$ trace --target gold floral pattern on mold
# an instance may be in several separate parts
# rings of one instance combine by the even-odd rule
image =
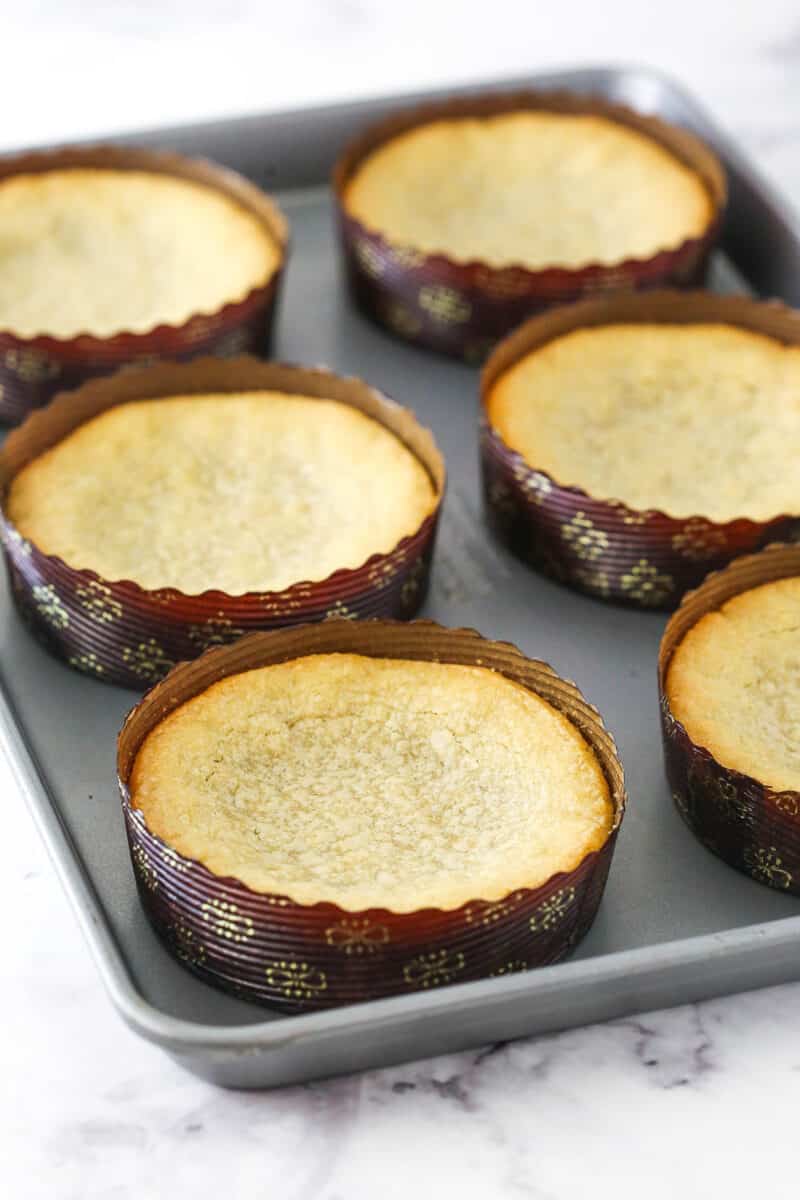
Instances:
[[[631,511],[626,513],[623,517],[623,524],[630,526],[640,526],[646,524],[649,518],[649,511],[641,512],[635,512]]]
[[[767,884],[778,889],[788,889],[792,883],[792,874],[784,868],[782,860],[775,846],[767,848],[747,848],[744,853],[744,862],[751,876],[759,882]]]
[[[37,611],[44,621],[53,628],[61,631],[70,625],[70,619],[68,611],[53,585],[49,584],[36,584],[32,590],[33,600]]]
[[[223,645],[228,643],[243,635],[245,631],[238,627],[234,626],[232,621],[222,614],[215,618],[210,618],[201,624],[191,626],[188,632],[189,641],[199,650],[205,650],[212,646]]]
[[[94,652],[88,652],[69,656],[68,661],[69,665],[76,669],[85,673],[101,677],[105,675],[105,667],[98,659]]]
[[[752,815],[752,804],[739,791],[733,782],[723,776],[714,781],[712,789],[712,797],[717,807],[725,818],[729,819],[746,820]]]
[[[378,278],[384,273],[386,265],[383,255],[368,238],[359,238],[354,241],[353,251],[358,264],[364,272],[374,278]]]
[[[403,967],[403,979],[408,986],[425,989],[449,983],[464,969],[466,962],[464,954],[460,952],[451,952],[446,949],[439,949],[416,957]]]
[[[622,521],[625,526],[639,526],[644,525],[648,522],[653,510],[646,510],[640,511],[629,509],[625,503],[621,501],[612,499],[605,502],[610,509],[621,512],[622,517]]]
[[[413,269],[420,266],[426,261],[426,257],[424,253],[410,247],[391,246],[388,252],[388,256],[392,262],[402,269]]]
[[[397,563],[390,560],[381,560],[369,567],[368,580],[371,585],[379,590],[388,587],[397,574],[399,569]]]
[[[189,864],[180,857],[175,850],[167,846],[163,846],[160,851],[162,859],[167,866],[177,873],[182,874],[187,874],[190,869]]]
[[[353,612],[348,606],[338,599],[333,606],[326,611],[326,618],[339,618],[349,620],[353,620],[357,618],[357,613]]]
[[[610,595],[610,582],[606,572],[590,567],[576,567],[571,571],[574,581],[591,593],[606,598]]]
[[[326,944],[343,951],[346,956],[359,956],[372,954],[388,943],[390,939],[389,930],[385,925],[373,922],[366,918],[343,918],[325,930]]]
[[[265,593],[260,596],[259,601],[265,614],[284,619],[290,612],[298,610],[302,607],[303,601],[298,594],[288,598],[285,594],[278,599],[273,598],[273,594]],[[300,593],[305,597],[306,593]]]
[[[529,923],[530,930],[535,933],[548,931],[554,928],[563,920],[574,901],[576,893],[574,887],[570,887],[561,889],[540,904],[530,918]]]
[[[245,942],[253,936],[254,928],[252,919],[241,912],[235,903],[213,898],[202,903],[201,909],[203,920],[209,925],[216,936],[235,943]]]
[[[5,534],[11,552],[18,554],[24,557],[30,557],[32,553],[32,548],[31,543],[27,540],[14,528],[6,527]],[[2,398],[2,389],[0,389],[0,398]]]
[[[158,888],[158,879],[156,873],[147,853],[139,842],[133,842],[131,846],[131,853],[137,877],[146,889],[154,893]]]
[[[523,892],[516,892],[499,900],[487,903],[482,903],[468,906],[463,913],[468,924],[480,923],[485,926],[489,926],[513,913],[518,903],[522,898]]]
[[[86,585],[79,586],[76,590],[76,596],[81,607],[95,620],[104,624],[111,624],[120,619],[123,613],[123,608],[120,602],[114,598],[109,587],[97,580],[93,580]]]
[[[657,606],[663,603],[673,595],[675,588],[674,580],[669,574],[660,572],[643,557],[630,570],[622,575],[620,581],[621,590],[628,597],[636,600],[644,606]]]
[[[683,557],[691,561],[700,561],[704,559],[711,558],[725,550],[726,544],[725,534],[702,519],[688,520],[681,532],[674,534],[671,540],[672,548]]]
[[[179,959],[193,966],[201,966],[205,964],[206,958],[206,948],[195,936],[194,931],[180,921],[177,921],[167,929],[173,941],[176,954]]]
[[[27,383],[39,383],[51,380],[61,372],[58,364],[40,352],[30,349],[13,348],[6,351],[3,358],[3,364],[8,371]]]
[[[603,556],[609,545],[608,535],[602,530],[596,529],[594,523],[583,510],[578,510],[570,521],[562,525],[561,530],[562,539],[579,559],[589,562],[594,561]]]
[[[152,600],[161,607],[166,608],[170,608],[177,604],[182,603],[183,599],[182,593],[174,589],[160,589],[159,591],[151,593]]]
[[[424,311],[435,321],[442,324],[450,325],[465,324],[469,319],[472,312],[472,307],[468,300],[459,292],[455,289],[447,286],[430,284],[421,288],[418,297],[419,306]]]
[[[513,467],[513,475],[526,497],[538,505],[542,505],[553,492],[553,482],[543,473],[528,468],[523,462],[516,462]]]
[[[490,978],[495,978],[521,972],[528,969],[528,964],[526,960],[514,959],[500,966],[490,973]]]
[[[123,650],[122,659],[135,677],[146,682],[153,682],[158,680],[170,670],[174,664],[154,638],[150,638],[132,647],[127,647]]]
[[[420,320],[408,306],[398,301],[389,301],[382,310],[383,318],[387,326],[400,336],[411,338],[419,334],[422,328],[422,324]]]
[[[411,567],[407,577],[404,581],[401,590],[401,603],[405,608],[409,607],[416,601],[422,585],[422,580],[424,573],[424,563],[422,559],[418,559]]]
[[[785,815],[792,816],[796,816],[800,811],[800,796],[796,793],[790,792],[774,793],[773,800],[776,808]]]
[[[314,999],[327,990],[327,976],[325,972],[304,961],[300,961],[293,958],[288,958],[274,961],[265,968],[266,984],[277,991],[287,999],[304,1000]]]

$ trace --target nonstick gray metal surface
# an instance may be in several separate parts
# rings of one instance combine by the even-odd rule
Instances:
[[[168,956],[147,924],[136,896],[114,778],[115,735],[136,694],[82,677],[48,656],[24,629],[12,608],[4,581],[0,595],[0,737],[117,1008],[128,1025],[197,1074],[226,1086],[265,1087],[382,1065],[800,977],[800,900],[767,889],[726,867],[696,843],[673,808],[664,777],[658,721],[656,655],[665,616],[609,606],[565,590],[528,569],[491,541],[482,522],[477,461],[477,371],[391,339],[355,312],[343,290],[325,180],[338,148],[360,125],[418,96],[152,132],[126,139],[206,155],[229,164],[276,192],[292,224],[293,246],[275,346],[275,357],[361,375],[416,412],[434,430],[449,465],[450,478],[431,595],[423,614],[447,624],[473,626],[488,636],[509,640],[577,682],[614,732],[626,768],[630,802],[600,914],[589,936],[569,962],[526,973],[304,1016],[278,1016],[216,992],[191,976]],[[609,96],[689,126],[715,146],[731,173],[731,205],[722,248],[714,267],[714,286],[741,287],[800,304],[800,225],[690,98],[663,77],[639,70],[593,68],[504,81],[502,86],[564,86]]]

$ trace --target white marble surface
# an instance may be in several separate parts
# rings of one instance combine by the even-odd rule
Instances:
[[[552,1200],[645,1194],[649,1200],[788,1193],[795,1172],[800,1071],[800,984],[323,1084],[263,1095],[223,1093],[192,1078],[125,1029],[109,1005],[57,882],[6,770],[0,779],[9,844],[0,881],[4,952],[0,961],[0,1193],[12,1200],[150,1200],[190,1194],[290,1200],[370,1200],[408,1195]],[[301,0],[275,5],[258,0],[116,0],[0,0],[4,48],[0,81],[0,146],[12,146],[214,114],[282,106],[579,62],[642,61],[680,77],[739,139],[768,175],[800,205],[800,10],[796,0],[673,0],[668,4],[607,0],[603,3],[405,0],[386,5],[357,0]]]

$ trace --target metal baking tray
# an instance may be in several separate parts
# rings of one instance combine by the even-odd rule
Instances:
[[[427,615],[446,624],[473,626],[492,638],[508,639],[576,681],[615,733],[625,766],[631,799],[598,920],[571,961],[530,972],[306,1015],[283,1017],[218,993],[186,972],[167,955],[145,920],[135,892],[114,775],[115,736],[135,694],[82,677],[48,656],[20,624],[3,583],[0,599],[0,738],[113,1000],[127,1025],[198,1075],[227,1086],[266,1087],[397,1062],[800,978],[800,900],[765,888],[726,867],[694,841],[673,807],[663,773],[655,663],[665,617],[602,604],[564,589],[524,567],[490,540],[482,521],[477,460],[477,371],[393,340],[357,314],[346,296],[334,236],[327,179],[336,152],[358,127],[393,107],[430,98],[411,96],[136,134],[123,139],[212,157],[241,171],[277,194],[292,223],[293,247],[274,350],[276,357],[360,374],[415,410],[434,430],[448,461],[450,481]],[[800,305],[800,223],[689,96],[661,75],[638,69],[568,70],[464,88],[563,86],[607,96],[692,128],[716,148],[730,171],[731,199],[722,250],[714,262],[713,286],[745,289]]]

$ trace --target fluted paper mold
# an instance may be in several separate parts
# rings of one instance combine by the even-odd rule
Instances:
[[[0,453],[0,484],[3,504],[0,529],[16,607],[46,647],[71,665],[97,678],[142,690],[163,676],[176,662],[195,657],[209,646],[228,642],[248,632],[304,623],[338,615],[348,617],[411,617],[417,612],[426,594],[445,477],[444,463],[432,436],[411,414],[360,380],[340,377],[322,369],[304,369],[242,357],[233,360],[211,359],[132,370],[91,382],[31,415],[7,440]],[[130,580],[106,580],[89,570],[75,568],[23,538],[9,520],[3,505],[11,481],[22,467],[94,415],[127,401],[195,393],[240,392],[255,389],[272,390],[337,400],[357,408],[393,432],[424,465],[436,489],[436,507],[410,536],[403,538],[390,552],[374,554],[357,568],[341,568],[322,581],[299,581],[281,592],[252,592],[234,596],[215,589],[193,596],[173,588],[147,589]]]
[[[181,962],[208,982],[253,1001],[288,1010],[312,1010],[514,972],[557,961],[566,955],[587,931],[600,903],[626,801],[622,767],[613,741],[596,710],[583,699],[575,685],[558,677],[548,665],[527,658],[510,644],[487,641],[469,629],[446,629],[431,622],[335,621],[251,636],[176,668],[131,711],[121,731],[118,746],[118,772],[133,866],[142,904],[157,933]],[[225,676],[310,654],[333,652],[470,664],[491,668],[542,696],[572,721],[593,749],[607,778],[614,807],[613,827],[603,847],[586,855],[574,870],[557,874],[536,889],[520,889],[490,903],[478,898],[454,910],[427,909],[403,913],[377,909],[350,912],[328,902],[302,906],[287,896],[256,893],[236,879],[216,877],[201,863],[183,857],[150,832],[141,812],[131,807],[128,786],[136,755],[148,733],[171,711]]]
[[[66,339],[47,335],[24,337],[0,327],[0,421],[17,424],[32,410],[45,404],[57,393],[76,387],[91,378],[112,373],[123,365],[149,363],[155,360],[183,360],[206,354],[227,355],[268,350],[273,318],[288,247],[288,225],[273,200],[253,184],[232,171],[205,160],[193,159],[172,153],[107,146],[27,153],[0,159],[0,181],[15,175],[78,167],[145,171],[178,177],[206,185],[233,199],[256,217],[281,253],[281,262],[270,278],[243,297],[209,313],[198,313],[175,325],[162,323],[145,332],[120,332],[104,337],[86,332]]]
[[[712,151],[689,132],[596,97],[565,92],[525,91],[456,98],[401,111],[369,127],[347,147],[335,166],[333,182],[340,239],[351,291],[361,310],[396,335],[425,347],[474,362],[482,361],[495,343],[532,314],[600,292],[629,291],[668,285],[694,286],[703,283],[710,253],[719,234],[727,195],[724,169]],[[439,119],[489,116],[522,109],[606,117],[648,136],[701,176],[712,203],[712,216],[704,233],[645,258],[633,258],[613,264],[593,263],[577,268],[530,269],[521,264],[496,268],[480,261],[464,262],[394,244],[349,214],[344,199],[346,184],[373,149],[414,127]]]
[[[706,614],[718,609],[731,597],[777,579],[800,575],[800,545],[775,545],[757,554],[740,558],[718,573],[711,574],[701,587],[687,595],[668,623],[661,642],[659,658],[659,681],[662,731],[666,771],[676,807],[689,828],[706,847],[730,865],[772,888],[800,895],[800,791],[776,791],[756,779],[720,764],[708,749],[694,742],[682,724],[672,714],[666,692],[666,679],[672,655],[689,630]]]

